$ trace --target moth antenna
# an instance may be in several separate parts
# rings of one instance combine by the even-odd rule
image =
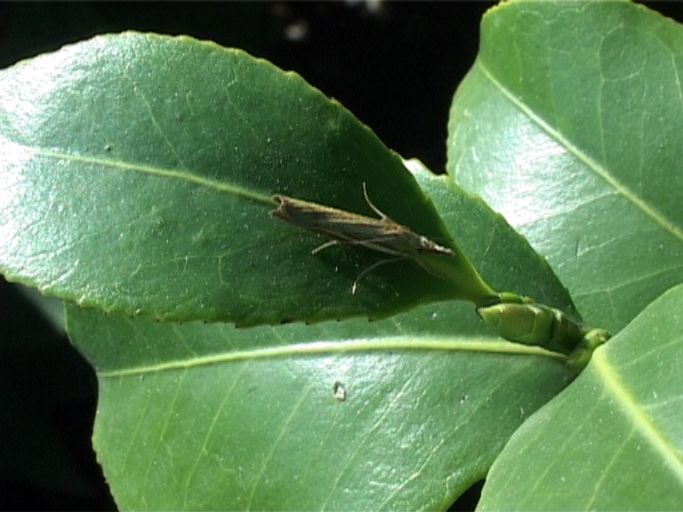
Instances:
[[[369,198],[367,191],[366,184],[364,181],[362,185],[364,197],[369,207],[379,216],[381,220],[388,220],[386,219],[392,220],[372,203],[372,202]]]
[[[337,245],[341,242],[337,240],[332,240],[322,244],[311,251],[312,255],[317,253],[329,247]]]
[[[355,295],[360,280],[369,273],[380,266],[388,263],[397,262],[408,258],[404,256],[400,256],[400,257],[381,260],[376,262],[365,269],[358,275],[353,284],[351,291],[352,295]]]

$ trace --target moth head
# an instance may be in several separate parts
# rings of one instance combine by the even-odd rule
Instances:
[[[418,251],[425,252],[440,254],[448,256],[453,256],[454,252],[449,248],[441,246],[424,236],[419,236]]]
[[[277,194],[272,196],[271,195],[271,199],[278,207],[274,210],[270,211],[270,215],[284,220],[287,220],[289,217],[286,210],[286,198],[281,195]]]

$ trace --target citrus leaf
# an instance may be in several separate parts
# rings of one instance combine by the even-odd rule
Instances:
[[[536,250],[546,257],[568,288],[588,323],[615,331],[627,324],[643,307],[671,286],[683,281],[683,172],[683,102],[681,98],[680,68],[683,61],[683,28],[672,21],[631,2],[524,2],[508,2],[489,11],[483,20],[481,49],[477,61],[455,96],[450,114],[448,171],[462,186],[479,194],[529,240]]]
[[[507,439],[521,423],[567,384],[570,376],[561,356],[500,340],[489,334],[466,304],[425,305],[391,319],[369,323],[365,320],[238,330],[220,324],[171,324],[104,316],[93,310],[70,310],[70,336],[88,355],[97,350],[100,398],[94,433],[94,445],[117,505],[123,509],[328,509],[343,510],[444,508],[473,483],[482,478]]]
[[[483,491],[480,510],[679,510],[683,499],[683,418],[680,405],[683,398],[683,336],[683,286],[677,286],[657,299],[606,345],[596,350],[588,367],[564,392],[526,422],[514,435],[492,468]]]
[[[97,454],[118,505],[123,509],[398,509],[445,508],[473,483],[483,478],[504,443],[525,418],[561,390],[573,378],[562,355],[503,341],[477,317],[472,306],[458,301],[424,305],[389,319],[373,322],[360,319],[305,325],[237,329],[226,325],[195,323],[176,324],[102,315],[96,311],[69,307],[66,323],[72,340],[97,369],[100,393],[94,438]],[[486,270],[486,276],[507,289],[524,280],[527,292],[571,309],[570,299],[549,268],[499,216],[443,178],[416,169],[416,178],[474,262]],[[512,256],[515,273],[495,255]]]
[[[379,259],[370,251],[356,247],[334,248],[313,256],[310,251],[321,243],[320,237],[273,219],[271,194],[280,193],[372,216],[361,191],[364,181],[373,201],[397,221],[430,238],[449,239],[448,233],[398,157],[337,102],[328,99],[297,76],[241,52],[184,37],[174,38],[149,34],[129,33],[97,37],[21,63],[0,72],[0,269],[10,279],[38,288],[44,293],[107,311],[171,320],[229,321],[244,325],[295,319],[312,321],[356,315],[385,316],[425,301],[457,297],[460,291],[410,262],[386,265],[363,279],[363,292],[354,297],[349,293],[357,274]]]

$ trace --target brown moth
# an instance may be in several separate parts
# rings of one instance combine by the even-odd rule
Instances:
[[[357,245],[395,257],[379,261],[363,271],[354,282],[351,292],[355,293],[358,282],[363,276],[380,265],[409,258],[416,260],[421,253],[429,253],[453,257],[453,251],[436,243],[424,236],[416,234],[409,228],[394,221],[377,208],[369,199],[365,184],[363,182],[363,194],[368,205],[380,218],[374,218],[278,194],[271,197],[278,207],[270,213],[271,215],[296,226],[328,236],[333,239],[323,244],[311,252],[316,253],[324,248],[341,243]]]

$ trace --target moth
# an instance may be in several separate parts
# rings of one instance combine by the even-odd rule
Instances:
[[[313,255],[327,247],[342,243],[361,246],[394,257],[379,261],[364,270],[356,279],[351,292],[355,294],[358,282],[368,273],[383,264],[406,259],[413,259],[419,264],[419,256],[424,253],[428,253],[446,256],[454,256],[453,250],[438,244],[426,237],[415,233],[409,228],[394,221],[373,204],[368,195],[365,183],[363,183],[363,193],[368,206],[379,218],[373,218],[339,209],[278,194],[271,196],[278,208],[270,212],[272,216],[301,228],[326,235],[333,239],[312,250]]]

